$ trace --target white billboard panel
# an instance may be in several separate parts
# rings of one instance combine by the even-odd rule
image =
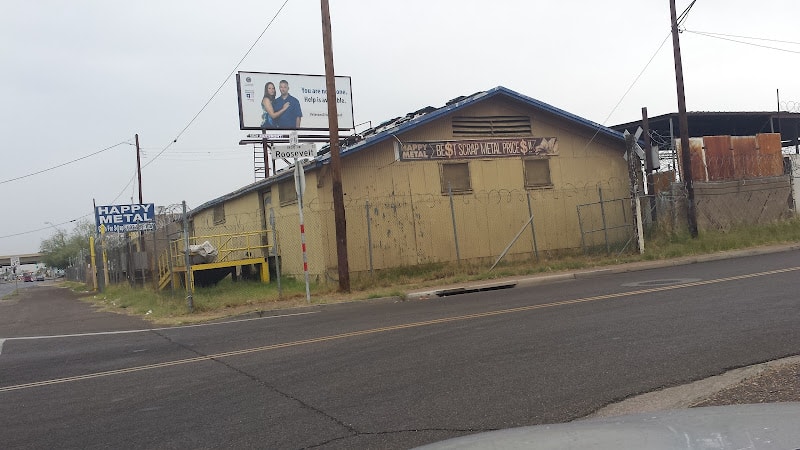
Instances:
[[[240,130],[329,130],[326,80],[324,75],[307,75],[253,72],[238,72],[237,78],[240,124]],[[336,76],[335,81],[339,130],[349,130],[354,128],[353,110],[350,77]]]

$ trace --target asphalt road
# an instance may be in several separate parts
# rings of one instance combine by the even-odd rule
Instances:
[[[587,415],[603,406],[634,395],[705,378],[731,369],[800,353],[798,281],[800,251],[780,253],[643,271],[583,278],[569,282],[412,301],[383,300],[273,312],[271,317],[192,327],[153,330],[140,319],[95,312],[63,290],[41,286],[27,290],[16,300],[0,302],[0,403],[0,441],[9,448],[405,448],[472,433],[525,425],[564,422]]]

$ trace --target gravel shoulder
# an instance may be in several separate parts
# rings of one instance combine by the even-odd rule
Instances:
[[[615,416],[640,413],[697,407],[763,403],[790,402],[800,402],[800,356],[794,356],[731,370],[722,374],[684,385],[667,388],[636,396],[605,407],[582,419]]]

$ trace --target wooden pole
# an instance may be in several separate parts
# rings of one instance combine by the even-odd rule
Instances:
[[[338,127],[338,118],[331,33],[331,25],[328,0],[321,0],[322,26],[328,113],[330,136],[331,173],[332,183],[335,229],[335,233],[337,244],[337,253],[339,288],[340,292],[350,292],[350,285],[349,266],[347,250],[346,221],[343,194]]]
[[[676,11],[675,0],[670,0],[670,7],[675,70],[677,90],[682,162],[682,180],[686,189],[688,206],[687,211],[688,228],[691,236],[694,238],[698,237],[698,233],[691,165],[691,155],[689,145],[689,136],[688,123],[685,100],[684,84],[681,57],[680,45]]]

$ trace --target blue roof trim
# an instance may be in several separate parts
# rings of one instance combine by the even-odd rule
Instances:
[[[388,139],[398,139],[395,135],[410,131],[419,126],[437,120],[443,116],[481,101],[500,96],[504,96],[521,102],[533,107],[592,130],[605,137],[624,142],[624,137],[622,133],[543,102],[516,92],[502,86],[498,86],[484,92],[480,92],[460,99],[434,111],[428,112],[367,137],[351,146],[342,149],[340,155],[345,157],[363,150],[375,144]],[[293,171],[287,170],[282,173],[252,184],[198,206],[189,212],[190,218],[198,212],[215,205],[251,192],[256,191],[293,176]],[[319,168],[330,162],[330,152],[304,165],[306,170]],[[377,127],[391,122],[398,119],[394,119],[383,123]],[[428,110],[424,107],[421,111]]]
[[[342,157],[362,150],[372,145],[390,138],[396,139],[397,134],[408,132],[419,126],[433,121],[443,116],[478,102],[498,96],[505,96],[527,104],[531,106],[577,124],[596,131],[600,135],[616,140],[625,141],[622,133],[597,123],[535,99],[518,93],[502,86],[498,86],[487,91],[478,93],[426,114],[420,116],[393,127],[377,133],[341,151]],[[318,163],[329,160],[330,155],[328,154],[317,160]]]

